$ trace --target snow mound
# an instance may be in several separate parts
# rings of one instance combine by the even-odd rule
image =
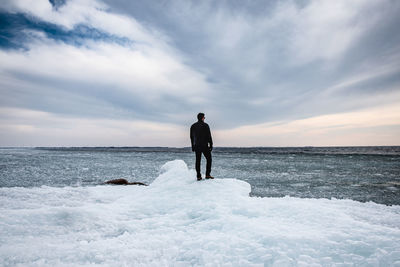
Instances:
[[[150,186],[151,191],[156,192],[159,194],[164,195],[168,192],[173,191],[175,196],[179,195],[182,197],[188,197],[191,199],[207,197],[209,199],[221,199],[221,196],[231,197],[242,196],[248,197],[251,190],[250,185],[246,182],[234,179],[216,179],[212,180],[204,179],[201,181],[196,181],[196,174],[194,170],[189,170],[185,162],[181,160],[175,160],[168,162],[161,167],[161,173],[153,182]],[[218,194],[214,193],[218,192]]]
[[[175,161],[170,161],[164,164],[161,168],[161,174],[155,179],[151,185],[154,186],[166,188],[173,187],[177,187],[181,186],[188,185],[194,182],[193,176],[193,172],[189,171],[189,170],[185,162],[181,160],[173,160]]]
[[[400,206],[386,206],[373,203],[362,203],[349,200],[282,198],[249,198],[250,187],[248,183],[233,179],[216,179],[197,182],[194,171],[189,169],[183,161],[178,160],[165,163],[159,176],[149,187],[127,186],[67,187],[63,188],[44,187],[36,188],[0,188],[0,266],[70,266],[95,264],[105,266],[319,266],[345,265],[392,266],[400,265]]]

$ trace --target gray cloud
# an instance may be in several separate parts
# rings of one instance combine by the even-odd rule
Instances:
[[[173,38],[173,43],[188,56],[190,66],[205,74],[215,90],[209,100],[211,105],[222,107],[218,112],[220,117],[234,116],[236,121],[228,123],[219,122],[225,126],[270,121],[275,119],[304,117],[335,112],[347,111],[371,105],[371,101],[367,101],[363,104],[353,100],[368,93],[371,98],[384,91],[399,87],[398,79],[400,68],[398,64],[393,64],[393,57],[397,58],[400,51],[399,40],[400,5],[392,1],[377,2],[373,3],[367,1],[350,4],[340,1],[304,1],[297,3],[290,1],[228,2],[167,1],[157,4],[145,2],[140,2],[130,5],[127,0],[109,1],[114,10],[130,14],[147,23],[160,28]],[[366,79],[341,90],[335,97],[336,103],[332,103],[331,99],[323,99],[321,93],[333,86],[373,70],[392,67],[380,76]],[[266,99],[264,106],[259,99]],[[329,103],[328,107],[319,103]]]
[[[288,121],[328,114],[354,111],[365,108],[398,102],[400,87],[400,33],[397,26],[400,22],[400,3],[388,0],[378,2],[364,1],[275,1],[136,1],[120,0],[90,1],[83,3],[72,1],[54,1],[50,3],[42,0],[31,8],[18,1],[6,1],[1,14],[9,23],[2,32],[5,39],[0,54],[0,76],[1,106],[31,109],[75,117],[118,119],[134,119],[185,125],[191,122],[199,111],[206,112],[216,129],[230,129],[238,126],[279,121]]]

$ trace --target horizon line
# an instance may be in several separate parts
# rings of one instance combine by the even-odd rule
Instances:
[[[371,147],[400,147],[400,145],[357,145],[353,146],[333,145],[329,145],[325,146],[213,146],[213,148],[361,148],[366,147],[364,148]],[[0,149],[7,148],[5,149],[20,148],[179,148],[177,149],[192,148],[189,146],[177,147],[175,146],[0,146]]]

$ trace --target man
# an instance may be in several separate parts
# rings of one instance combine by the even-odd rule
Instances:
[[[201,172],[200,171],[201,155],[203,154],[207,160],[206,167],[206,174],[205,179],[215,179],[211,175],[211,169],[212,159],[211,152],[213,148],[213,144],[210,129],[207,123],[204,122],[205,117],[205,113],[199,113],[197,116],[198,121],[191,126],[190,131],[190,135],[192,150],[196,155],[196,164],[195,164],[197,175],[197,179],[198,181],[202,180]]]

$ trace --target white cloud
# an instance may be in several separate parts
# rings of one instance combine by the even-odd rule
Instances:
[[[9,11],[26,13],[47,22],[57,24],[71,30],[78,24],[84,24],[111,34],[123,37],[128,37],[134,39],[139,42],[144,42],[150,44],[156,44],[158,40],[158,36],[153,35],[139,23],[134,18],[115,14],[108,12],[109,7],[100,1],[92,0],[76,0],[66,1],[66,3],[57,9],[53,8],[52,4],[47,0],[12,0],[6,1],[5,6]]]
[[[62,116],[44,112],[25,109],[7,108],[0,108],[0,146],[178,146],[188,146],[189,139],[186,129],[172,124],[164,123],[153,123],[148,121],[138,120],[87,119]]]
[[[64,80],[87,82],[103,84],[140,92],[141,93],[162,92],[174,94],[191,95],[207,89],[207,85],[204,81],[204,77],[189,68],[171,55],[151,47],[124,47],[116,44],[93,42],[87,42],[87,46],[77,47],[45,38],[30,44],[30,51],[0,51],[0,56],[2,63],[1,68],[3,72],[18,72]]]
[[[371,28],[384,22],[386,18],[398,15],[399,5],[389,0],[377,1],[359,0],[350,2],[345,0],[331,1],[327,0],[321,1],[310,1],[304,6],[300,7],[296,1],[277,1],[277,5],[263,15],[237,10],[233,12],[229,9],[219,9],[213,11],[212,5],[201,5],[198,10],[198,5],[192,5],[190,14],[195,13],[192,19],[204,21],[204,30],[213,42],[208,44],[215,55],[219,53],[229,56],[234,55],[233,62],[246,64],[241,66],[243,71],[258,69],[270,64],[291,64],[297,66],[319,60],[331,63],[337,63],[341,58],[362,36],[367,35]],[[284,62],[276,62],[276,55]]]
[[[24,109],[8,108],[0,108],[0,146],[174,146],[178,147],[189,146],[188,127],[165,123],[155,123],[139,120],[86,119],[56,115],[49,113]],[[381,145],[400,145],[400,107],[399,103],[395,105],[347,113],[318,116],[308,119],[243,126],[230,130],[224,130],[212,131],[215,145],[222,146],[328,146]]]
[[[29,13],[45,21],[58,24],[70,29],[79,24],[83,24],[121,37],[127,38],[133,42],[121,45],[115,42],[86,40],[83,45],[79,46],[47,38],[41,31],[29,31],[30,39],[27,51],[17,50],[0,50],[0,76],[3,80],[0,91],[7,92],[25,89],[26,95],[34,94],[34,88],[54,86],[50,96],[56,97],[61,87],[72,86],[71,91],[81,91],[83,95],[95,95],[101,103],[108,102],[117,105],[109,96],[100,90],[106,88],[116,96],[125,95],[134,98],[145,106],[157,106],[161,111],[174,103],[163,103],[159,101],[165,96],[180,100],[188,105],[198,105],[204,103],[210,92],[205,76],[184,64],[185,59],[181,54],[168,44],[168,39],[157,31],[153,29],[143,27],[133,18],[109,12],[104,4],[94,0],[80,1],[69,1],[58,9],[54,9],[48,1],[40,0],[32,2],[19,0],[8,2],[9,10]],[[24,76],[32,78],[26,81]],[[74,101],[70,106],[77,106]],[[136,111],[133,104],[131,110]],[[99,113],[99,117],[107,115]],[[21,88],[21,83],[27,86]]]
[[[398,126],[397,117],[390,117],[388,105],[398,102],[398,81],[393,78],[399,71],[399,49],[389,45],[381,51],[371,48],[359,64],[345,58],[355,46],[364,47],[360,40],[369,34],[369,30],[380,23],[392,23],[384,17],[395,17],[399,5],[388,0],[378,1],[357,0],[350,3],[344,0],[332,1],[310,1],[302,7],[295,1],[277,1],[266,14],[236,7],[230,8],[228,3],[174,1],[160,11],[172,21],[145,24],[126,13],[118,14],[101,1],[93,0],[70,1],[56,9],[46,0],[8,0],[1,8],[16,13],[21,12],[72,31],[78,31],[81,24],[108,34],[107,38],[94,40],[82,39],[79,47],[69,42],[53,40],[40,30],[24,31],[30,38],[26,50],[0,50],[0,88],[3,117],[9,119],[12,112],[20,114],[16,122],[4,119],[0,133],[11,144],[33,137],[32,145],[67,143],[74,139],[77,145],[121,145],[186,145],[186,130],[173,124],[167,125],[157,121],[167,121],[188,126],[199,111],[206,112],[211,123],[220,129],[248,125],[225,131],[216,131],[216,145],[304,145],[349,144],[394,144],[396,131],[386,134],[384,129]],[[343,71],[338,69],[346,65],[346,59],[354,65]],[[24,117],[29,118],[33,114],[39,116],[32,121],[19,121]],[[135,135],[140,142],[133,144],[128,140]],[[362,87],[371,84],[375,87],[368,92]],[[380,125],[377,119],[382,113],[385,118]],[[348,111],[365,108],[361,113]],[[367,115],[376,119],[366,122]],[[116,118],[115,123],[105,118]],[[267,121],[276,123],[254,124]],[[84,109],[91,110],[89,117]],[[85,132],[74,126],[73,121]],[[64,133],[61,125],[67,125]],[[111,144],[107,136],[113,136]],[[16,112],[22,107],[24,112]]]
[[[320,116],[299,120],[278,122],[261,124],[244,126],[229,130],[215,131],[216,142],[223,146],[341,146],[386,145],[400,145],[400,95],[397,93],[397,103],[393,105],[379,107],[353,112],[333,114]]]
[[[291,52],[294,59],[301,62],[311,61],[318,59],[334,59],[341,55],[354,41],[358,39],[359,35],[362,31],[354,20],[359,10],[354,4],[349,4],[348,1],[314,1],[309,5],[302,9],[297,9],[286,17],[292,23],[293,29],[293,34],[291,40]],[[363,4],[368,3],[365,0]]]

